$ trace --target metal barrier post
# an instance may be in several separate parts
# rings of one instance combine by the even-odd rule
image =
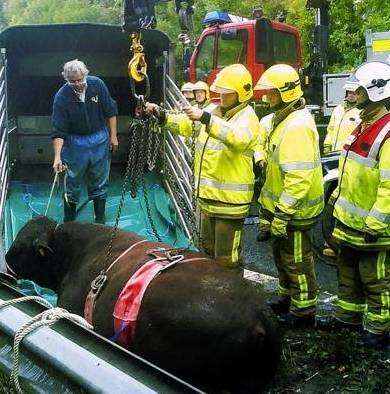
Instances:
[[[0,272],[5,272],[5,260],[4,255],[5,255],[3,238],[4,224],[4,212],[9,179],[9,157],[8,148],[7,105],[7,95],[6,72],[7,63],[6,62],[6,52],[5,48],[0,48]]]
[[[166,172],[164,175],[164,182],[167,190],[171,197],[182,228],[189,239],[196,239],[195,229],[196,223],[195,213],[196,209],[193,205],[192,191],[192,180],[193,176],[191,168],[192,166],[192,154],[183,137],[175,135],[166,130],[166,134],[164,150],[164,160],[166,164]],[[169,110],[179,110],[182,104],[188,102],[175,83],[168,74],[165,67],[164,78],[164,106]]]

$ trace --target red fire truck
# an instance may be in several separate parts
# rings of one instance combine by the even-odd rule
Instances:
[[[263,72],[272,64],[281,63],[289,64],[298,70],[302,69],[303,65],[301,41],[299,31],[294,27],[285,23],[270,20],[261,16],[251,20],[235,17],[223,12],[214,11],[207,14],[204,21],[207,26],[200,35],[191,57],[188,69],[188,79],[192,82],[203,80],[210,85],[219,71],[226,66],[236,63],[245,64],[252,75],[255,84]]]

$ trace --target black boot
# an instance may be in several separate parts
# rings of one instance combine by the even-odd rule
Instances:
[[[105,215],[105,210],[106,200],[104,199],[94,199],[93,201],[94,205],[95,219],[95,223],[104,224],[105,224],[106,220]]]
[[[63,203],[64,205],[64,223],[67,222],[74,221],[76,218],[76,210],[77,204],[73,202],[69,201],[67,202],[64,197]]]
[[[386,332],[379,334],[372,333],[366,330],[364,330],[361,335],[359,339],[357,341],[357,345],[362,347],[373,348],[371,349],[381,350],[385,351],[390,352],[390,343],[389,336]]]
[[[271,308],[276,315],[288,314],[291,302],[291,301],[290,297],[286,296],[273,296],[267,303]]]
[[[297,316],[289,312],[289,313],[286,314],[279,317],[279,321],[286,327],[291,329],[302,328],[313,328],[315,325],[315,317],[314,315],[310,316]]]
[[[342,322],[344,321],[339,320],[333,316],[320,316],[316,318],[316,328],[326,331],[337,331],[341,329],[358,332],[361,332],[363,328],[361,323],[354,324],[352,323]]]

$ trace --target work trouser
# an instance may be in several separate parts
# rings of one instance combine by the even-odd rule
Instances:
[[[259,221],[258,228],[259,232],[264,233],[270,233],[271,221],[264,211],[263,211],[261,207],[259,210]]]
[[[89,200],[100,199],[106,199],[107,195],[110,165],[109,140],[107,128],[95,133],[87,135],[69,135],[64,144],[61,155],[63,162],[67,164],[68,169],[66,181],[66,193],[69,201],[78,204],[83,186],[86,183]]]
[[[344,322],[352,324],[358,324],[363,323],[364,327],[370,332],[378,334],[390,331],[390,251],[362,251],[342,246],[337,260],[338,272],[338,299],[336,305],[336,318]]]
[[[274,259],[279,275],[279,293],[282,297],[291,298],[290,312],[295,315],[301,317],[311,316],[315,314],[317,299],[317,288],[312,247],[312,229],[299,231],[287,229],[288,238],[275,238],[273,241],[273,251]]]
[[[201,221],[200,225],[201,233],[201,243],[203,250],[217,261],[220,265],[232,268],[240,268],[242,265],[241,254],[241,238],[244,221],[244,218],[224,218],[212,216],[201,210]]]

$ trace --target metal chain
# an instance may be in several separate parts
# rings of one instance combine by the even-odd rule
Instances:
[[[114,225],[111,232],[111,236],[107,247],[105,260],[106,264],[105,266],[108,266],[112,258],[112,248],[114,239],[115,239],[123,206],[126,193],[127,185],[130,179],[131,173],[134,169],[132,165],[133,165],[134,150],[130,144],[130,146],[127,161],[126,169],[124,179],[122,186],[122,189],[120,201],[118,208],[117,214]],[[130,127],[129,136],[130,134],[129,142],[132,144],[134,141],[136,124],[134,122]]]
[[[131,195],[134,199],[137,194],[138,184],[140,181],[142,189],[148,220],[155,238],[160,242],[162,241],[159,235],[152,215],[146,186],[144,178],[146,168],[147,169],[152,170],[155,166],[156,161],[159,150],[159,134],[160,132],[156,117],[150,116],[146,116],[144,114],[139,119],[135,119],[133,123],[133,127],[131,131],[133,135],[132,140],[133,145],[131,161],[131,172],[130,187]],[[155,146],[153,148],[153,142]]]
[[[153,122],[150,129],[150,141],[152,141],[152,148],[150,152],[150,156],[148,158],[148,168],[151,172],[155,167],[157,158],[159,151],[161,140],[161,133],[157,122]]]
[[[194,214],[190,216],[193,218],[193,226],[191,230],[192,235],[195,243],[199,246],[200,240],[200,227],[199,229],[196,222],[197,206],[197,202],[196,191],[197,189],[195,183],[196,176],[195,175],[195,164],[196,144],[197,134],[196,125],[194,121],[192,124],[191,147],[190,146],[191,154],[191,166],[190,164],[191,172],[191,177],[190,182],[191,180],[192,194],[192,202]]]

